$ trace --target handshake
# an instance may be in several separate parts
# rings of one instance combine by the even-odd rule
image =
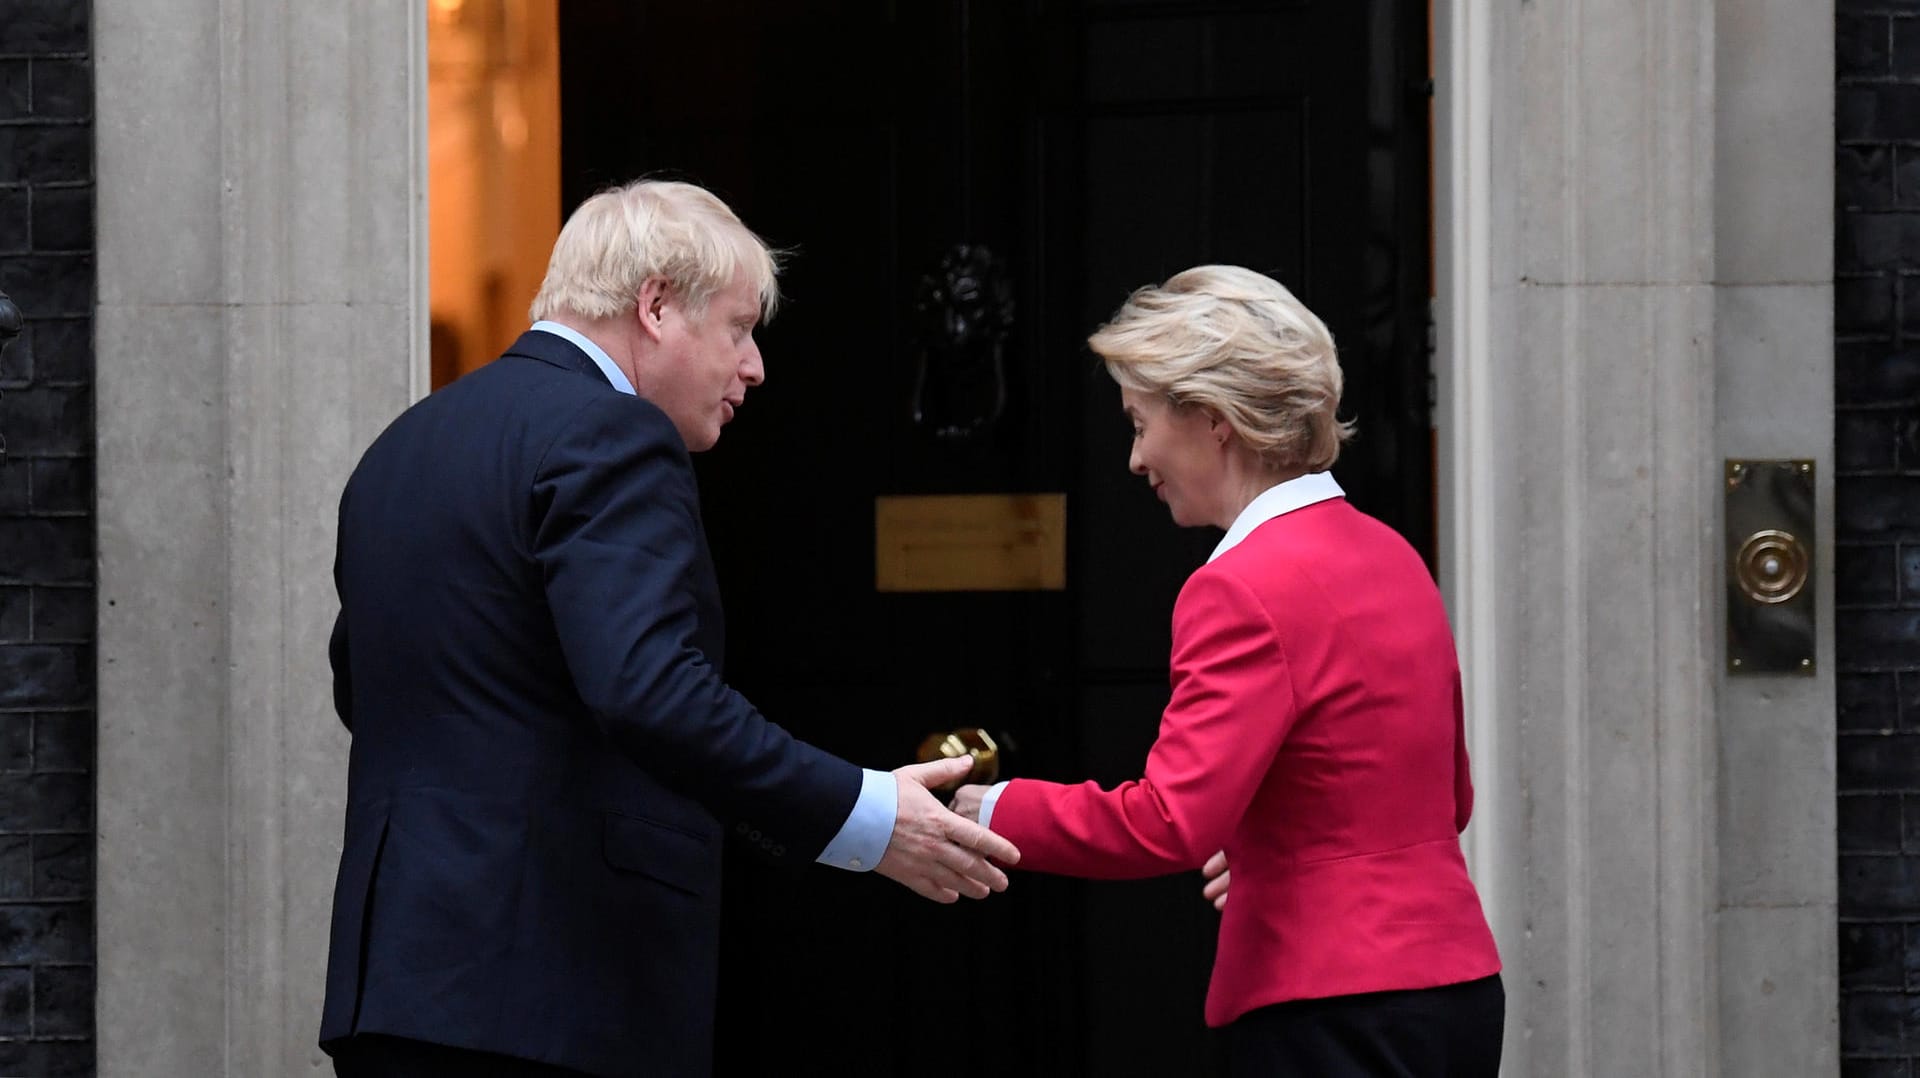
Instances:
[[[1012,843],[977,823],[989,785],[960,785],[945,808],[930,793],[964,780],[971,770],[971,759],[960,757],[903,767],[893,772],[899,788],[899,811],[888,851],[876,870],[932,900],[952,904],[962,894],[978,899],[1006,888],[1008,880],[1000,866],[1017,864],[1021,856]],[[1202,898],[1223,912],[1232,880],[1226,853],[1218,851],[1204,863]]]
[[[899,793],[895,827],[876,871],[929,899],[944,903],[955,903],[961,895],[979,900],[1006,888],[1009,881],[1001,866],[1016,865],[1021,857],[1015,845],[977,823],[981,799],[988,787],[964,786],[955,794],[951,810],[930,792],[964,780],[971,768],[971,759],[960,757],[901,767],[893,772]]]

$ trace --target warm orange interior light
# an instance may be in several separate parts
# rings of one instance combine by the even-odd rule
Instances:
[[[527,310],[544,272],[546,258],[560,223],[559,155],[558,0],[433,0],[428,16],[429,239],[432,383],[435,389],[496,357],[527,324]]]

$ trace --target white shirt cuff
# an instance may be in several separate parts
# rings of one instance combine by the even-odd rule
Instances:
[[[852,871],[871,871],[885,854],[896,822],[898,807],[897,781],[892,773],[863,769],[861,791],[844,825],[818,857],[816,862]]]
[[[1010,782],[1002,781],[992,786],[983,796],[979,812],[978,823],[983,827],[991,828],[991,817],[998,798]]]

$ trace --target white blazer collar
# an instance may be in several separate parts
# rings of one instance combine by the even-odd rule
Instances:
[[[1276,517],[1319,502],[1344,496],[1344,492],[1329,472],[1305,474],[1271,487],[1256,497],[1237,517],[1208,560],[1212,561],[1237,545],[1259,526]]]

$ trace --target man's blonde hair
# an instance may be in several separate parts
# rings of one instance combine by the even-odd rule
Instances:
[[[1239,266],[1203,265],[1181,272],[1161,285],[1137,289],[1109,322],[1088,339],[1117,383],[1137,391],[1162,394],[1176,405],[1206,407],[1221,416],[1237,436],[1271,467],[1324,471],[1332,466],[1353,426],[1336,418],[1344,383],[1333,339],[1323,322],[1276,280]]]
[[[699,186],[678,181],[640,180],[596,194],[581,204],[568,219],[554,245],[546,274],[529,312],[534,321],[568,313],[591,320],[613,317],[632,309],[643,282],[653,277],[663,277],[696,317],[702,315],[711,299],[743,275],[758,294],[763,321],[771,319],[778,304],[777,255],[718,198]]]

